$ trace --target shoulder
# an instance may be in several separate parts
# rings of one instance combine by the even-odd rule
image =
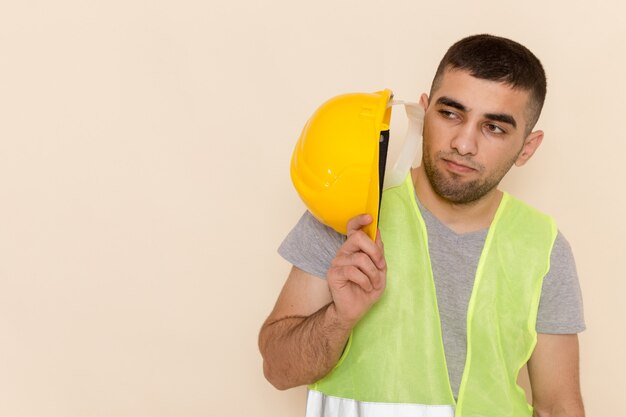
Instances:
[[[285,238],[278,249],[279,254],[290,263],[306,272],[319,277],[325,277],[328,268],[338,249],[342,245],[346,238],[331,228],[323,224],[318,220],[307,210],[301,217],[298,222]]]
[[[559,231],[557,235],[552,249],[550,265],[551,263],[550,271],[547,278],[551,278],[558,274],[570,277],[575,277],[577,282],[577,274],[574,256],[570,244],[563,234]]]
[[[550,268],[544,280],[537,321],[537,331],[541,333],[562,334],[579,333],[585,329],[585,325],[582,296],[574,256],[570,244],[560,230],[555,240],[550,258]]]
[[[528,249],[536,252],[534,256],[542,256],[551,252],[558,230],[556,223],[552,217],[542,212],[505,192],[503,199],[494,219],[494,223],[504,236]]]
[[[309,211],[305,211],[297,223],[287,236],[284,242],[291,241],[298,241],[302,242],[307,241],[312,241],[325,245],[323,246],[339,244],[339,247],[345,240],[347,238],[330,227],[325,225],[313,216]]]
[[[505,192],[503,198],[506,202],[506,205],[509,210],[514,210],[518,212],[524,216],[532,216],[536,218],[552,224],[556,227],[556,224],[553,217],[534,207],[509,193]]]

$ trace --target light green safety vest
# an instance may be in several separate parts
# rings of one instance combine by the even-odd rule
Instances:
[[[344,352],[334,369],[324,378],[310,386],[307,403],[307,417],[521,417],[532,415],[532,407],[527,403],[524,391],[517,383],[518,372],[526,364],[536,344],[536,320],[543,279],[549,269],[550,255],[557,231],[553,220],[505,193],[489,230],[478,266],[467,314],[467,355],[457,402],[451,390],[444,352],[438,307],[428,249],[427,230],[416,203],[413,185],[410,176],[403,185],[385,191],[381,206],[380,225],[388,268],[386,290],[381,298],[353,330]]]

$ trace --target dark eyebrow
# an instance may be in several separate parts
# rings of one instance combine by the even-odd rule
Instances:
[[[500,122],[505,123],[517,128],[517,123],[515,119],[511,115],[505,114],[493,114],[489,113],[484,115],[487,119]],[[468,111],[467,107],[460,103],[455,100],[445,96],[441,96],[443,97],[438,98],[436,103],[454,108],[460,111],[466,112]]]
[[[497,121],[511,125],[515,128],[517,128],[517,124],[515,119],[510,115],[506,114],[485,114],[485,117],[490,120]]]
[[[438,97],[437,104],[441,104],[447,106],[452,107],[458,110],[463,111],[467,111],[467,108],[462,104],[448,97],[444,96],[443,96],[439,98]]]

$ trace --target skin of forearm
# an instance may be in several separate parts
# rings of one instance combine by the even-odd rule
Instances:
[[[264,361],[264,373],[267,380],[277,388],[282,390],[301,385],[313,383],[328,373],[335,365],[339,359],[350,335],[351,327],[341,323],[336,316],[333,302],[309,316],[291,316],[268,322],[264,324],[259,337],[259,345]]]
[[[585,417],[584,407],[581,401],[574,401],[563,405],[557,405],[544,409],[538,408],[540,407],[535,407],[533,417]]]

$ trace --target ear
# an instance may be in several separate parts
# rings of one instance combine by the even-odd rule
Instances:
[[[529,133],[525,140],[523,147],[516,160],[515,165],[519,167],[523,166],[533,155],[542,142],[544,136],[544,132],[540,130]]]
[[[429,98],[427,94],[423,93],[420,97],[419,105],[420,103],[420,105],[423,109],[425,112],[428,108],[429,102]]]

